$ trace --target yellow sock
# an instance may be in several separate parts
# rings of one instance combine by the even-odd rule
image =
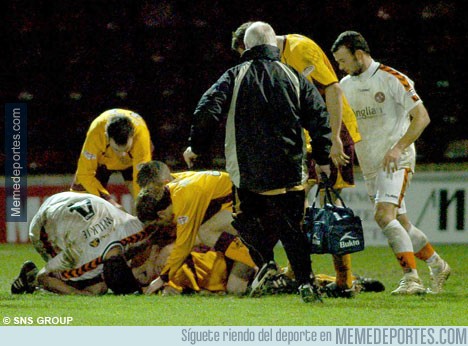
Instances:
[[[338,287],[343,288],[351,288],[352,284],[353,278],[351,270],[351,257],[350,253],[345,255],[333,255],[333,261],[336,273],[336,283]]]

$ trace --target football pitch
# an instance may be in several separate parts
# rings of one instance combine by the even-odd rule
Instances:
[[[384,283],[386,290],[380,293],[361,293],[353,299],[340,299],[324,298],[324,304],[304,304],[297,295],[264,296],[257,298],[226,296],[199,296],[195,295],[179,296],[145,296],[141,295],[117,296],[109,294],[99,297],[61,296],[44,292],[25,295],[10,295],[10,285],[24,260],[31,259],[40,267],[45,264],[30,244],[20,245],[1,244],[0,249],[0,313],[5,327],[5,317],[21,319],[27,324],[28,317],[36,325],[47,324],[42,317],[71,318],[69,325],[74,326],[468,326],[468,292],[466,283],[468,279],[467,245],[438,245],[436,250],[451,264],[452,272],[443,293],[436,295],[397,297],[390,295],[390,291],[397,287],[401,274],[398,264],[388,247],[369,247],[364,251],[352,255],[354,273],[378,279]],[[333,274],[333,267],[330,255],[313,255],[315,273]],[[425,285],[429,285],[428,267],[419,260],[418,268]],[[278,246],[276,253],[278,264],[287,264],[283,249]]]

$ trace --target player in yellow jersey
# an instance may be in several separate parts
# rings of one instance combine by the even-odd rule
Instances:
[[[153,223],[159,227],[176,226],[176,239],[174,247],[161,273],[161,278],[164,282],[168,283],[174,279],[177,273],[191,253],[194,245],[202,243],[221,253],[226,257],[235,261],[234,266],[251,268],[251,274],[256,266],[250,257],[249,250],[235,234],[235,231],[231,224],[232,202],[232,185],[228,173],[213,171],[203,171],[184,174],[166,184],[152,184],[141,191],[137,199],[136,211],[140,220],[146,223]]]
[[[341,188],[354,187],[354,174],[353,170],[354,152],[354,143],[361,140],[357,125],[356,117],[344,95],[335,72],[329,60],[323,51],[314,41],[307,37],[295,34],[277,36],[277,43],[280,53],[281,62],[290,66],[303,75],[318,88],[325,100],[327,109],[330,115],[330,124],[332,131],[332,147],[330,153],[330,157],[334,164],[331,168],[330,180],[334,183],[334,188],[341,192]],[[333,259],[337,278],[337,285],[338,289],[346,290],[352,288],[351,255],[333,255]],[[245,32],[252,22],[245,22],[232,34],[232,49],[241,54],[245,51],[244,38]],[[307,160],[309,167],[309,179],[306,185],[306,194],[318,180],[315,164],[313,160]],[[310,143],[310,137],[306,131],[306,143]],[[312,150],[309,144],[308,149],[309,155]]]
[[[133,196],[137,196],[140,189],[136,181],[137,174],[140,165],[151,160],[152,152],[152,146],[148,129],[144,119],[139,115],[129,110],[119,109],[112,109],[106,111],[97,117],[90,125],[80,156],[77,169],[71,190],[78,192],[87,192],[102,197],[118,207],[122,208],[111,196],[106,187],[111,174],[115,172],[121,172],[127,187]]]
[[[166,286],[164,292],[182,293],[188,290],[197,292],[212,291],[217,291],[240,294],[245,293],[252,271],[247,267],[233,267],[226,263],[226,258],[223,254],[203,245],[196,245],[192,250],[184,263]],[[157,184],[165,184],[189,177],[198,173],[194,171],[171,172],[168,166],[162,162],[153,160],[142,165],[137,178],[139,185],[143,188]],[[229,225],[233,220],[230,212],[223,210],[214,215],[211,219],[201,225],[198,231],[198,240],[204,244],[209,243],[213,244],[219,236],[219,230],[225,227],[235,232]],[[265,294],[296,293],[298,284],[283,273],[279,273],[268,281],[261,292]],[[382,283],[375,279],[352,276],[353,287],[342,293],[349,297],[360,291],[371,292],[379,292],[385,289]],[[159,275],[162,270],[161,263],[165,262],[168,254],[160,254],[157,247],[152,259],[146,261],[147,269],[142,267],[142,271]],[[336,278],[325,274],[316,274],[316,280],[328,296],[337,296],[336,283]],[[163,282],[154,282],[143,290],[147,294],[151,294],[162,288]],[[163,252],[172,251],[167,248]],[[140,282],[145,281],[138,276]]]

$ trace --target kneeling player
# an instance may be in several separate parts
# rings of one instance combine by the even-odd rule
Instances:
[[[12,285],[12,293],[32,293],[37,285],[46,290],[61,294],[72,294],[93,295],[105,293],[109,287],[115,293],[131,293],[139,290],[139,286],[127,264],[125,254],[136,247],[148,245],[154,228],[144,228],[143,224],[135,217],[120,210],[105,200],[94,195],[70,192],[65,192],[54,195],[46,200],[32,220],[30,227],[30,238],[35,248],[47,263],[38,273],[35,264],[29,261],[24,264],[19,276]]]

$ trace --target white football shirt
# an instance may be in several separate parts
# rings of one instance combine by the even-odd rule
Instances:
[[[120,210],[102,198],[90,194],[71,192],[63,192],[49,197],[42,205],[32,221],[30,227],[30,238],[35,248],[47,262],[46,271],[60,271],[70,269],[80,269],[64,278],[72,280],[80,280],[93,278],[102,271],[101,260],[109,249],[114,246],[123,246],[132,242],[136,242],[141,239],[132,239],[122,244],[122,240],[135,235],[143,230],[143,224],[135,217]]]
[[[360,142],[356,143],[355,147],[360,166],[366,179],[375,177],[378,169],[382,167],[384,157],[387,151],[393,147],[406,132],[410,124],[410,118],[409,113],[414,107],[422,102],[414,89],[414,83],[407,76],[396,70],[372,60],[370,67],[363,73],[358,76],[346,76],[340,82],[346,97],[355,113],[362,138]],[[415,158],[415,148],[413,144],[404,150],[398,164],[399,168],[409,168],[414,172]]]

